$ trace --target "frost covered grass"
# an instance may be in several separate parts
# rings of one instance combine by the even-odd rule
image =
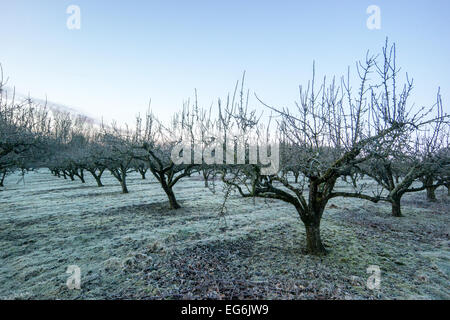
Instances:
[[[228,201],[228,210],[224,217],[218,213],[224,198],[221,186],[217,184],[215,196],[197,176],[186,179],[174,188],[183,209],[168,210],[167,197],[153,178],[142,180],[138,174],[130,174],[128,181],[130,194],[120,194],[120,184],[106,172],[103,179],[105,187],[99,189],[92,178],[86,177],[86,184],[54,177],[47,170],[26,174],[24,183],[15,175],[7,177],[4,190],[0,192],[0,299],[162,299],[185,298],[364,299],[450,299],[449,202],[444,189],[437,189],[438,201],[434,203],[426,202],[424,193],[407,195],[403,203],[404,218],[391,218],[389,204],[375,204],[353,199],[335,199],[326,209],[321,227],[323,240],[330,253],[323,258],[305,255],[305,231],[293,207],[278,200],[245,199],[233,194]],[[66,269],[70,264],[81,267],[81,290],[68,290]],[[373,291],[366,287],[368,265],[378,265],[381,269],[381,288]]]

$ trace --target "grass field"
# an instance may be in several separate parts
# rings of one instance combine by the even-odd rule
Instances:
[[[197,176],[188,178],[175,187],[176,195],[183,208],[175,211],[168,210],[167,198],[158,184],[150,177],[143,181],[138,174],[130,174],[128,182],[130,194],[120,194],[120,185],[108,173],[104,174],[104,188],[99,188],[89,176],[85,184],[54,177],[46,170],[26,174],[23,182],[18,175],[8,176],[0,196],[0,299],[157,299],[202,298],[227,299],[231,298],[316,299],[450,299],[449,200],[446,189],[437,189],[438,202],[427,203],[424,193],[406,195],[403,204],[404,218],[390,217],[390,206],[351,199],[335,199],[326,209],[321,227],[323,241],[330,253],[325,258],[305,255],[305,230],[293,207],[282,202],[257,199],[245,199],[233,194],[228,201],[226,216],[218,214],[223,201],[222,187],[218,184],[214,195]],[[70,264],[81,267],[81,290],[69,290],[66,284],[69,275],[65,272]],[[367,269],[371,264],[381,267],[381,287],[375,291],[367,288]]]

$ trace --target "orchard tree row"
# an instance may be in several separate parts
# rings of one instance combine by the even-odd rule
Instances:
[[[103,187],[102,178],[106,172],[114,176],[124,193],[128,193],[127,176],[132,171],[138,171],[144,180],[149,173],[156,179],[166,194],[171,210],[180,208],[174,189],[175,185],[194,173],[203,175],[206,187],[215,187],[208,184],[219,179],[225,188],[224,205],[231,192],[243,197],[271,198],[291,204],[306,228],[306,244],[308,252],[319,255],[326,253],[320,234],[321,219],[329,200],[340,197],[353,198],[376,203],[385,202],[392,206],[392,215],[402,217],[401,200],[405,194],[425,190],[429,201],[436,200],[435,190],[441,186],[450,187],[449,117],[444,113],[439,89],[434,100],[428,107],[416,107],[412,101],[413,80],[402,74],[396,63],[396,48],[387,43],[380,54],[375,56],[367,55],[364,60],[357,63],[355,73],[343,77],[317,80],[314,67],[311,81],[299,88],[299,98],[293,107],[279,107],[266,104],[263,97],[251,96],[244,86],[244,77],[237,83],[233,91],[210,108],[203,108],[198,105],[197,98],[184,104],[182,110],[174,115],[169,123],[163,124],[150,110],[143,116],[138,115],[134,124],[130,126],[95,124],[85,117],[57,111],[51,111],[44,105],[35,104],[31,99],[16,101],[14,93],[6,91],[3,76],[0,83],[0,186],[3,187],[5,176],[17,170],[23,173],[38,168],[48,168],[55,176],[69,181],[78,179],[84,184],[86,174],[91,174],[99,187]],[[277,147],[270,150],[270,157],[279,152],[276,172],[267,173],[267,164],[252,151],[253,143],[262,139],[276,141]]]

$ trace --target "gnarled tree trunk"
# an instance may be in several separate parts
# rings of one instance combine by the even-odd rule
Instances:
[[[84,170],[82,169],[80,169],[79,173],[77,169],[74,174],[79,178],[82,183],[85,183],[84,174]]]
[[[96,170],[89,169],[88,171],[89,171],[96,181],[98,187],[102,187],[104,186],[101,181],[101,176],[103,172],[103,170],[100,170],[99,174],[96,174]]]
[[[392,211],[392,215],[395,217],[402,217],[401,206],[401,197],[394,197],[391,199]]]
[[[426,175],[425,184],[427,185],[426,190],[427,200],[430,201],[436,201],[436,197],[435,192],[436,187],[434,186],[433,185],[433,176],[429,175],[427,177]]]
[[[426,190],[427,196],[427,200],[432,201],[436,201],[437,199],[435,193],[436,187],[427,187]]]
[[[98,176],[94,176],[94,178],[96,181],[98,187],[104,187],[103,183],[102,182],[100,177]]]
[[[327,201],[323,194],[318,191],[318,187],[316,183],[310,183],[309,198],[308,200],[309,204],[307,209],[303,208],[303,210],[299,207],[297,207],[297,211],[299,214],[301,219],[305,226],[306,234],[306,246],[308,254],[317,255],[325,255],[327,252],[321,240],[320,229],[320,224],[321,220]]]
[[[320,233],[320,221],[319,223],[315,223],[305,224],[306,234],[306,245],[308,253],[315,255],[324,255],[326,254],[326,250],[322,243]]]
[[[165,184],[163,184],[163,189],[165,192],[167,194],[171,210],[172,209],[177,209],[181,208],[177,201],[174,193],[172,189],[172,187],[170,187]]]

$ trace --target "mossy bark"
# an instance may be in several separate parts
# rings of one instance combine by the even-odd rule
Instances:
[[[437,200],[435,192],[436,188],[437,187],[429,187],[426,189],[427,199],[429,201],[433,201],[433,202]]]
[[[316,255],[325,255],[327,252],[321,241],[320,228],[320,223],[312,223],[308,224],[305,224],[306,233],[306,237],[307,251],[309,254]]]
[[[436,201],[436,197],[435,192],[436,188],[437,187],[433,186],[433,176],[427,176],[425,180],[425,184],[427,185],[426,190],[427,200],[430,201]]]
[[[401,206],[401,198],[396,198],[398,197],[394,198],[393,198],[391,202],[392,208],[392,215],[395,217],[402,217]]]

